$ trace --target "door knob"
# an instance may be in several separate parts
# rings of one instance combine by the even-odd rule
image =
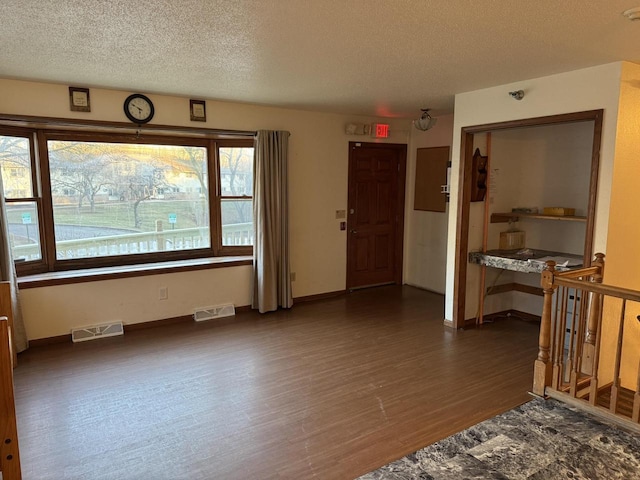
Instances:
[[[358,230],[351,230],[350,233],[355,234],[359,233],[356,231]]]

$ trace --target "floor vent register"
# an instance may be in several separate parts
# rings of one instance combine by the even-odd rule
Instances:
[[[112,323],[90,326],[76,328],[71,331],[73,343],[79,342],[114,336],[123,335],[124,331],[122,322],[116,322]]]

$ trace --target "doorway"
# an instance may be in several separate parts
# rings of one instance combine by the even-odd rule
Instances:
[[[347,221],[347,290],[387,284],[402,284],[402,273],[406,163],[407,146],[403,144],[390,144],[349,142],[348,204]]]
[[[593,252],[593,236],[595,224],[595,212],[599,166],[600,144],[602,128],[603,110],[589,111],[510,121],[466,127],[462,127],[461,138],[459,184],[455,254],[454,284],[453,299],[454,306],[452,322],[454,328],[464,328],[469,320],[465,318],[466,309],[468,249],[472,181],[474,135],[503,130],[541,126],[545,126],[583,122],[592,122],[593,132],[591,151],[591,163],[588,167],[590,179],[589,183],[588,202],[585,219],[585,231],[583,255],[583,264],[587,265],[591,260]]]

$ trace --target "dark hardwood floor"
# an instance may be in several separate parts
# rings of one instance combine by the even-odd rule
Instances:
[[[443,297],[406,286],[365,290],[332,299],[297,305],[291,310],[264,315],[243,312],[234,318],[197,324],[185,323],[129,332],[123,336],[76,344],[63,344],[34,348],[20,355],[15,377],[19,435],[24,479],[137,479],[351,479],[528,400],[537,345],[538,325],[515,320],[501,321],[476,330],[454,331],[443,326]]]

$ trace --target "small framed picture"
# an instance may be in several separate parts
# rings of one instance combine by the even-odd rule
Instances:
[[[69,88],[70,111],[87,112],[91,112],[90,101],[90,94],[88,88],[70,87]]]
[[[197,121],[206,122],[206,105],[205,101],[190,99],[190,117],[191,121]]]

